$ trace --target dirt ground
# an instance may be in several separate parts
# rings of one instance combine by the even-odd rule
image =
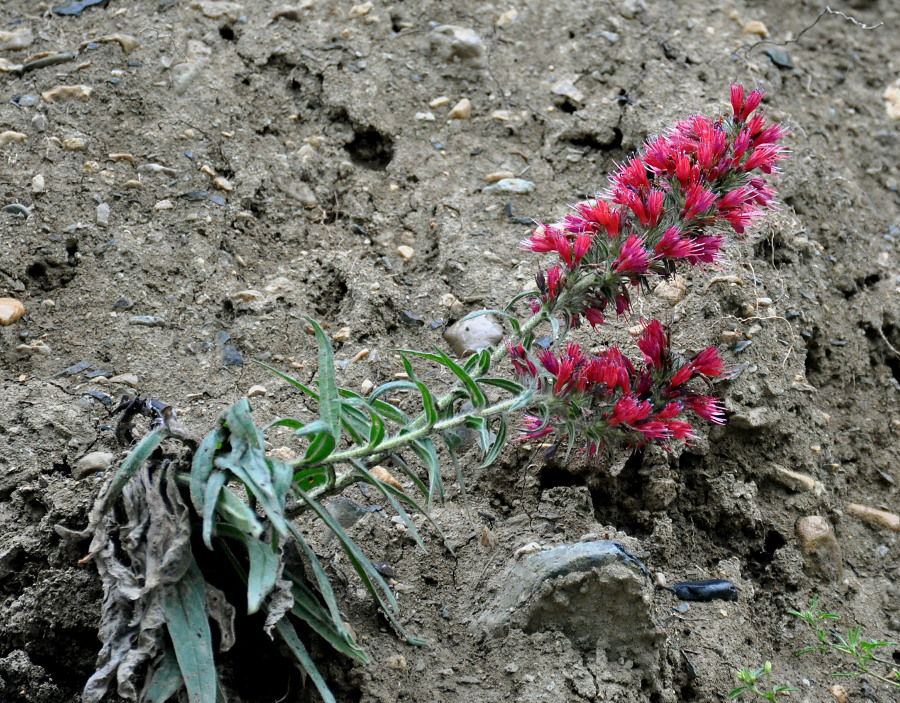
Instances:
[[[587,0],[305,1],[287,10],[260,1],[108,0],[75,15],[54,13],[46,3],[0,1],[0,132],[16,132],[0,150],[0,205],[0,237],[0,295],[23,301],[26,315],[0,333],[0,701],[74,701],[94,667],[101,588],[92,564],[78,565],[86,546],[58,537],[54,525],[81,528],[104,476],[78,463],[93,451],[122,457],[103,398],[136,392],[171,403],[194,432],[206,433],[221,410],[260,383],[267,391],[253,400],[257,416],[311,418],[302,396],[251,361],[263,360],[307,379],[315,373],[315,344],[301,316],[312,315],[345,341],[335,344],[343,387],[386,380],[402,369],[392,349],[443,346],[443,325],[471,310],[500,306],[534,279],[535,257],[516,248],[533,218],[552,222],[571,204],[605,187],[607,173],[647,138],[688,113],[727,110],[729,81],[767,88],[766,112],[792,128],[780,191],[781,205],[748,240],[730,245],[724,271],[686,271],[687,293],[680,302],[649,294],[637,308],[672,323],[674,347],[687,353],[718,344],[733,377],[717,386],[730,416],[725,427],[704,427],[694,447],[633,456],[615,479],[597,463],[544,461],[519,443],[488,471],[466,468],[473,522],[469,523],[455,487],[433,514],[458,549],[450,556],[433,533],[425,555],[381,511],[368,513],[352,530],[369,555],[391,569],[406,628],[429,643],[416,649],[397,638],[351,578],[339,586],[342,607],[374,662],[352,667],[322,648],[317,658],[341,701],[724,701],[738,667],[775,663],[774,681],[799,687],[790,700],[827,701],[841,661],[822,655],[793,656],[813,638],[787,610],[806,606],[812,596],[872,637],[900,638],[900,546],[895,532],[856,517],[850,503],[898,513],[900,406],[900,121],[890,119],[882,95],[900,75],[900,5],[890,0],[863,0],[835,5],[874,30],[829,13],[807,31],[825,7],[817,2]],[[522,545],[575,543],[587,536],[615,538],[668,581],[728,577],[740,589],[738,602],[691,603],[688,611],[670,594],[611,573],[553,597],[531,621],[488,633],[478,625]],[[221,669],[234,701],[316,700],[293,665],[247,627]],[[899,691],[869,679],[841,679],[851,700],[900,701]],[[531,194],[484,193],[485,176],[503,170],[534,183]],[[837,539],[813,544],[796,524],[809,516],[822,517]],[[500,540],[494,552],[477,538],[485,526]],[[449,117],[463,97],[472,102],[469,117]],[[421,375],[440,388],[450,382],[423,365]],[[584,336],[593,346],[616,336],[611,330]],[[71,52],[71,56],[27,61],[40,52]],[[370,500],[355,488],[347,496],[363,505]]]

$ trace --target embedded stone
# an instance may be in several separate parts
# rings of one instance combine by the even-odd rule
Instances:
[[[449,327],[444,333],[444,338],[456,355],[461,358],[468,356],[480,350],[496,346],[504,337],[504,329],[493,315],[484,315],[467,320],[462,320]]]
[[[841,547],[828,521],[819,516],[807,516],[798,520],[796,524],[796,530],[800,545],[800,549],[806,559],[807,568],[821,576],[828,582],[837,582],[842,578],[843,574]]]
[[[25,308],[22,302],[13,298],[0,298],[0,325],[7,326],[12,324],[21,318],[25,313]]]

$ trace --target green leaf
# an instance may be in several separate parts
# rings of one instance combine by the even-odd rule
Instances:
[[[479,433],[478,442],[483,451],[486,453],[491,445],[491,435],[488,422],[485,418],[480,416],[470,415],[465,419],[465,426],[470,429],[475,430]]]
[[[520,394],[525,390],[524,386],[516,382],[507,379],[499,378],[478,378],[477,382],[481,384],[497,387],[516,395]]]
[[[245,542],[249,558],[249,569],[247,587],[248,614],[256,613],[261,606],[264,599],[273,589],[279,573],[280,556],[274,552],[271,545],[249,537]]]
[[[418,476],[398,454],[391,454],[390,459],[393,465],[399,467],[414,484],[422,495],[426,495],[428,491],[424,484]]]
[[[143,463],[167,436],[167,431],[160,429],[156,429],[147,434],[128,455],[115,475],[104,497],[102,505],[102,512],[106,513],[120,494],[123,488],[138,470]]]
[[[420,513],[427,516],[426,512],[411,498],[392,486],[381,481],[374,476],[362,462],[355,459],[351,461],[356,471],[360,473],[364,481],[375,487],[378,491],[382,493],[394,509],[400,516],[410,531],[414,539],[424,552],[428,553],[427,548],[421,538],[410,518],[398,500],[398,498],[409,503],[416,510]]]
[[[407,357],[401,353],[401,358],[405,369],[411,380],[415,385],[421,395],[426,419],[427,427],[432,427],[438,420],[438,411],[432,395],[426,385],[420,381],[416,376],[413,368]]]
[[[212,472],[215,453],[221,448],[226,436],[225,431],[219,426],[207,435],[194,453],[190,478],[190,492],[193,504],[198,514],[203,514],[205,500],[206,486]]]
[[[225,410],[224,421],[232,435],[245,441],[252,449],[264,449],[264,439],[262,433],[255,425],[251,416],[252,410],[248,398],[243,398]]]
[[[187,691],[190,703],[215,703],[217,685],[212,643],[207,611],[204,578],[192,556],[188,570],[179,582],[166,590],[163,599],[166,624]]]
[[[443,505],[444,499],[442,480],[439,463],[436,451],[432,441],[429,437],[425,437],[418,440],[414,440],[410,442],[409,446],[425,464],[428,471],[429,481],[426,501],[429,506],[432,502],[436,492],[439,500]]]
[[[368,443],[365,448],[368,450],[373,450],[382,442],[386,434],[386,427],[384,421],[378,413],[373,411],[371,415],[372,422],[370,428]]]
[[[245,534],[258,539],[263,531],[263,527],[256,515],[255,511],[246,503],[235,495],[229,488],[224,487],[219,494],[216,510],[223,519]]]
[[[317,556],[295,525],[289,522],[289,529],[307,558],[314,575],[319,591],[328,609],[332,623],[339,632],[346,632],[343,624],[330,581],[323,568]],[[317,502],[317,506],[321,507]]]
[[[262,428],[264,433],[265,432],[274,427],[288,427],[300,431],[305,427],[304,423],[298,420],[291,418],[279,418],[266,425]]]
[[[150,674],[141,697],[141,703],[164,703],[180,690],[184,683],[174,650],[167,646],[161,659]]]
[[[520,300],[526,298],[532,298],[540,296],[540,291],[535,289],[533,290],[525,291],[514,296],[510,301],[505,307],[506,311],[512,310],[515,304]]]
[[[455,471],[460,492],[460,497],[470,523],[473,522],[465,485],[464,476],[456,455],[456,449],[460,445],[461,441],[456,433],[452,432],[443,432],[442,435]]]
[[[375,568],[370,561],[362,552],[354,541],[348,537],[341,527],[330,513],[303,491],[295,487],[297,493],[336,536],[354,569],[366,588],[376,601],[383,612],[397,630],[412,644],[424,644],[422,640],[408,636],[397,618],[398,606],[395,598],[379,572]]]
[[[227,478],[226,474],[221,471],[214,471],[211,476],[207,479],[204,489],[204,506],[202,514],[203,519],[202,530],[202,539],[207,548],[211,550],[212,546],[211,540],[214,523],[214,518],[218,503],[220,493],[226,482]]]
[[[729,692],[728,695],[729,698],[734,698],[740,696],[741,694],[750,689],[746,686],[741,686]]]
[[[325,460],[334,450],[336,443],[333,436],[327,432],[322,432],[313,437],[302,462],[309,464],[317,463]]]
[[[500,416],[496,437],[485,459],[480,468],[483,469],[491,465],[497,458],[504,445],[507,431],[507,422],[505,416]]]
[[[319,486],[333,486],[335,481],[334,470],[333,466],[323,465],[299,470],[293,476],[293,481],[299,485],[303,490],[308,491]]]
[[[346,656],[364,663],[369,663],[369,658],[347,631],[341,632],[336,629],[328,618],[326,612],[312,591],[286,571],[286,575],[293,582],[292,592],[294,603],[291,611],[294,616],[299,618],[305,622],[334,648]]]
[[[262,362],[256,361],[254,362],[263,367],[302,391],[311,398],[317,401],[319,400],[319,394],[309,387],[277,369]]]
[[[476,408],[484,408],[487,404],[487,399],[483,392],[475,381],[465,370],[439,349],[432,353],[410,350],[400,350],[400,353],[409,354],[428,359],[434,361],[451,370],[463,384],[468,397]]]
[[[322,697],[324,703],[336,703],[334,698],[327,684],[300,640],[291,624],[286,618],[282,618],[275,626],[276,631],[297,659],[300,664],[313,682]]]
[[[319,348],[318,361],[319,391],[319,415],[328,428],[329,432],[337,444],[340,438],[341,425],[340,416],[340,401],[335,380],[333,352],[330,341],[320,326],[314,319],[304,316],[308,323],[313,327]]]
[[[384,384],[373,390],[368,399],[370,403],[386,393],[398,390],[417,390],[416,386],[412,381],[404,380],[396,380]]]

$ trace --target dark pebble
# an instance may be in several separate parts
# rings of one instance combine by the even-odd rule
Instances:
[[[226,200],[222,197],[218,195],[209,195],[208,200],[218,205],[222,206],[226,205]]]
[[[741,340],[736,342],[734,346],[734,351],[739,353],[743,351],[751,345],[752,345],[752,340]]]
[[[91,368],[91,362],[87,361],[82,361],[69,367],[54,375],[57,377],[74,375]]]
[[[425,323],[424,319],[410,311],[406,310],[402,310],[401,319],[405,324],[412,326],[423,326]]]
[[[91,397],[101,402],[102,404],[107,406],[113,404],[113,399],[109,396],[98,391],[90,390],[82,393],[82,395],[86,395]]]
[[[196,191],[191,191],[183,193],[176,197],[191,201],[199,201],[206,200],[209,196],[208,191],[202,190]]]
[[[790,69],[795,67],[787,52],[773,49],[767,49],[764,53],[769,57],[773,64],[774,64],[780,68]]]
[[[166,323],[164,319],[151,316],[141,315],[131,316],[128,324],[142,326],[165,326]]]
[[[86,378],[91,379],[96,377],[101,376],[111,377],[115,373],[111,370],[95,370],[87,373],[85,375]]]
[[[80,16],[83,10],[96,5],[101,4],[105,0],[70,0],[69,2],[65,2],[55,6],[51,10],[54,14],[74,16]]]
[[[114,310],[121,311],[130,309],[135,305],[134,301],[128,298],[124,297],[118,300],[114,305]]]

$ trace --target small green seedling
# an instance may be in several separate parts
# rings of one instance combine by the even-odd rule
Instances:
[[[797,652],[797,657],[814,651],[823,652],[831,651],[850,656],[855,662],[857,671],[831,674],[835,677],[855,677],[867,675],[894,687],[900,689],[900,674],[894,662],[876,656],[875,650],[885,647],[898,646],[898,642],[863,639],[861,635],[861,625],[848,629],[846,638],[835,630],[824,629],[818,625],[819,621],[840,619],[839,615],[818,610],[818,596],[814,596],[808,609],[801,612],[790,610],[789,614],[799,617],[815,630],[819,644],[805,648]],[[872,662],[884,665],[890,669],[888,676],[883,676],[870,669]]]
[[[776,696],[780,693],[795,691],[799,689],[788,686],[780,686],[772,685],[771,689],[767,691],[761,690],[756,684],[769,675],[772,669],[772,664],[767,660],[763,667],[758,668],[755,672],[745,667],[736,673],[736,677],[743,685],[729,692],[729,698],[737,698],[748,692],[753,693],[769,701],[776,701]]]

